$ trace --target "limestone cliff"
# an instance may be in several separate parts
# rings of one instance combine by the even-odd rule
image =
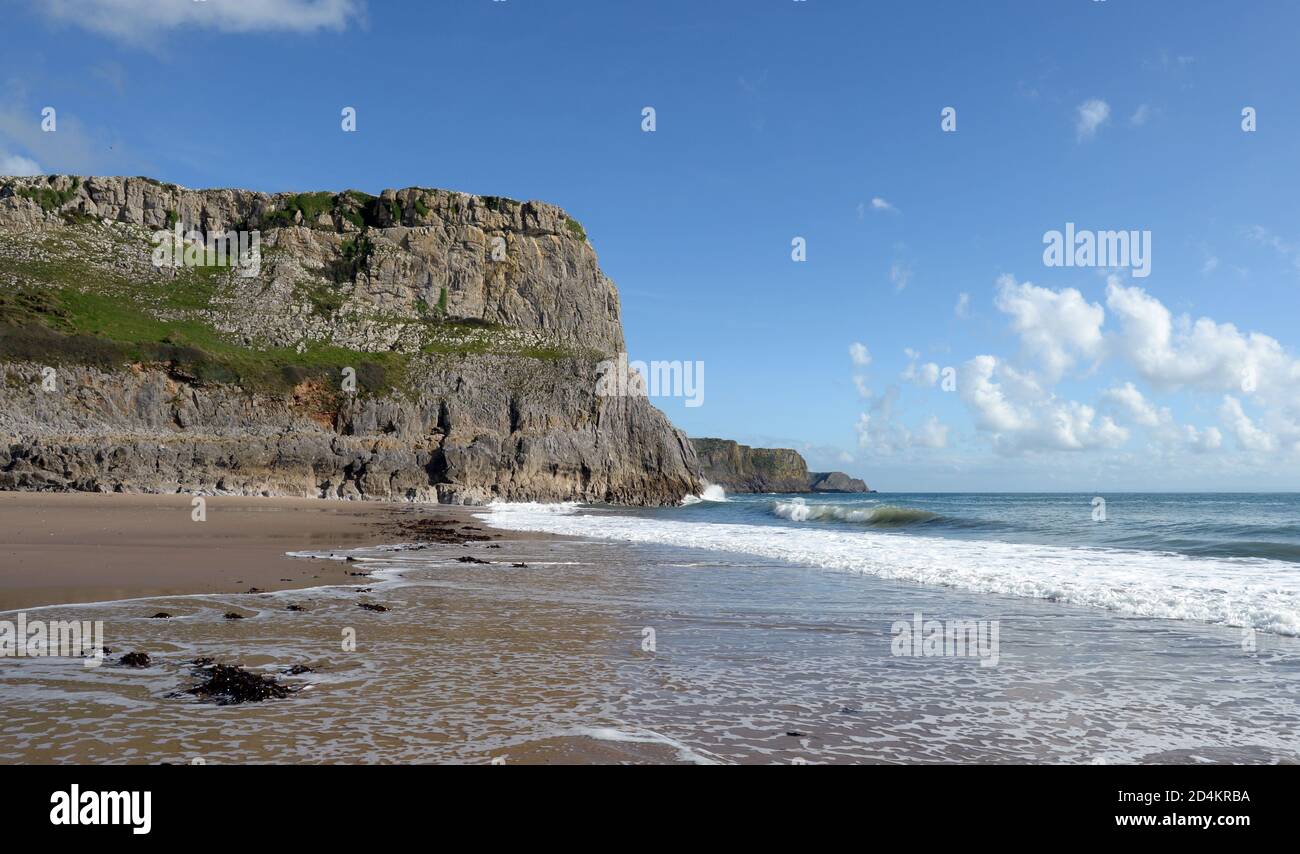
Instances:
[[[373,196],[356,191],[272,195],[242,190],[190,190],[145,178],[0,178],[0,488],[263,494],[477,503],[491,499],[669,504],[699,490],[697,458],[687,438],[644,398],[597,396],[598,363],[624,349],[618,295],[577,222],[552,205],[415,187]],[[254,235],[257,253],[223,255],[220,234]],[[181,261],[180,265],[156,264],[160,246]],[[180,233],[179,250],[157,232]]]
[[[781,492],[786,493],[821,492],[869,492],[864,482],[840,472],[809,473],[803,456],[791,449],[775,449],[753,448],[730,440],[711,438],[691,439],[699,460],[701,475],[707,482],[722,486],[727,492],[740,493]]]
[[[873,492],[862,479],[851,477],[842,472],[809,472],[808,481],[810,491],[815,492],[838,493],[862,493]]]

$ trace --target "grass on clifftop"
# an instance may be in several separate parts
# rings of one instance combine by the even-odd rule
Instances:
[[[343,240],[337,261],[318,277],[305,277],[295,284],[293,302],[305,323],[337,326],[357,321],[400,327],[408,350],[361,351],[308,340],[300,352],[295,346],[260,347],[217,327],[233,300],[246,300],[247,284],[238,284],[231,269],[235,262],[179,268],[173,276],[158,276],[129,231],[93,226],[63,228],[0,244],[0,358],[51,365],[80,364],[116,371],[133,364],[161,365],[178,378],[200,383],[227,383],[252,391],[282,393],[313,377],[334,384],[345,366],[356,369],[360,393],[410,392],[413,363],[430,356],[455,358],[486,353],[550,361],[584,353],[535,344],[529,335],[485,322],[448,316],[448,292],[444,286],[413,316],[359,315],[349,302],[348,291],[375,251],[366,227]],[[293,196],[290,216],[316,217],[338,201],[332,194],[318,193]],[[349,205],[364,206],[381,201],[354,191],[346,194]],[[58,193],[52,188],[36,188],[33,193]],[[262,250],[273,258],[274,246]],[[498,199],[501,206],[519,203]],[[57,197],[41,203],[57,205]]]
[[[128,363],[165,363],[172,374],[197,383],[234,383],[250,391],[285,392],[307,379],[337,380],[345,366],[356,369],[360,391],[380,394],[402,386],[405,375],[407,356],[396,352],[367,353],[326,345],[309,346],[302,353],[290,348],[257,350],[233,344],[205,323],[193,320],[161,320],[128,303],[111,296],[67,290],[57,291],[22,289],[0,295],[0,357],[51,364],[85,364],[109,371]]]

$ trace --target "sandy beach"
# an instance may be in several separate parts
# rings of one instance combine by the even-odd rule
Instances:
[[[352,548],[403,541],[402,523],[418,519],[444,519],[467,523],[471,517],[467,509],[438,506],[284,498],[206,497],[206,522],[192,521],[191,495],[148,495],[0,492],[0,611],[41,606],[199,593],[245,593],[251,588],[267,591],[346,583],[353,568],[344,562],[298,560],[285,555],[290,551]]]
[[[529,506],[481,508],[240,498],[209,499],[207,522],[191,522],[188,496],[0,494],[6,619],[101,621],[107,654],[100,666],[69,655],[0,658],[1,762],[48,763],[767,763],[1294,762],[1298,708],[1282,686],[1300,654],[1297,639],[1261,633],[1246,651],[1238,628],[1145,618],[1047,600],[992,595],[810,566],[735,550],[627,541],[636,525],[657,526],[693,510],[629,514],[598,507],[581,516],[562,509],[540,531],[522,526]],[[899,656],[892,626],[917,613],[1000,624],[996,667],[970,656]],[[205,682],[204,661],[240,668],[276,689],[275,696],[223,705],[193,693]],[[1267,721],[1252,713],[1261,695],[1274,704]],[[727,525],[675,523],[696,535]],[[910,539],[870,539],[878,551]],[[697,507],[694,514],[716,517],[719,508]],[[765,529],[751,526],[749,549]]]

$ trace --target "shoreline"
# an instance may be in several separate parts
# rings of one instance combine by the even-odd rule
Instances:
[[[314,560],[289,556],[289,552],[339,550],[400,543],[432,535],[452,544],[471,537],[509,539],[509,532],[485,528],[472,517],[478,508],[444,505],[272,497],[206,496],[206,521],[191,520],[193,495],[183,494],[52,493],[5,491],[0,492],[0,612],[65,605],[120,601],[165,596],[267,592],[351,583],[354,565],[346,561]]]

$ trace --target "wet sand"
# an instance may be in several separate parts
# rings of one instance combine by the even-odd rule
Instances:
[[[77,604],[42,609],[39,620],[101,621],[109,653],[97,667],[78,656],[0,657],[0,763],[747,763],[1295,763],[1300,712],[1300,639],[1260,634],[1257,648],[1245,651],[1234,628],[1140,618],[1038,600],[985,595],[805,567],[742,554],[506,531],[481,509],[240,499],[210,502],[208,526],[225,515],[225,533],[178,535],[190,530],[187,497],[1,496],[0,514],[34,505],[25,527],[5,521],[0,554],[25,552],[29,590],[54,524],[82,555],[50,589],[82,591],[94,578],[87,561],[108,576],[109,560],[146,562],[130,580],[137,592],[157,586],[223,587],[149,599]],[[1001,623],[999,662],[990,668],[969,657],[896,655],[892,622],[917,612]],[[245,668],[290,689],[286,698],[219,706],[188,693],[200,679],[194,662],[208,659]],[[201,551],[234,576],[167,575],[173,559]],[[271,578],[309,577],[291,589],[249,595],[258,560],[277,567]],[[127,653],[148,653],[148,666],[127,666]],[[317,557],[280,558],[284,552],[302,550]],[[75,520],[80,505],[98,525]]]
[[[206,498],[206,521],[192,521],[192,496],[0,492],[0,611],[41,606],[188,594],[247,592],[251,588],[266,591],[348,583],[355,568],[345,562],[300,560],[286,556],[290,551],[352,548],[403,541],[402,524],[417,519],[443,519],[467,525],[471,520],[469,508],[305,499],[216,496]]]

